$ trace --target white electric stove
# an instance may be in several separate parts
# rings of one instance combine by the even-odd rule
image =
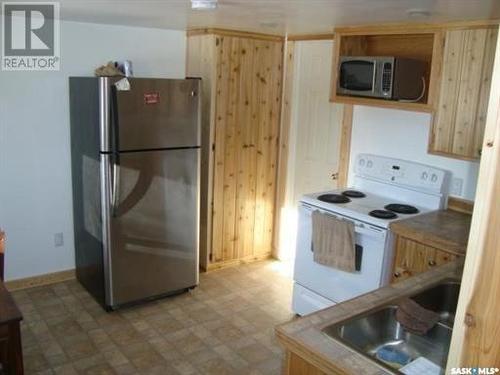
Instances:
[[[447,207],[447,194],[445,190],[449,173],[443,170],[417,163],[367,154],[359,154],[356,159],[354,183],[351,188],[311,194],[302,197],[299,208],[299,222],[294,277],[293,311],[301,316],[307,314],[371,291],[389,283],[393,260],[394,248],[389,225],[393,222]],[[357,270],[353,274],[315,263],[311,245],[312,237],[312,212],[317,210],[355,223]]]

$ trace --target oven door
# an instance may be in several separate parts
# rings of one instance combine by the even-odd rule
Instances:
[[[352,273],[343,271],[316,263],[313,259],[312,240],[312,212],[320,209],[302,204],[299,208],[299,223],[294,274],[295,282],[327,299],[337,303],[347,300],[381,287],[385,282],[386,269],[390,267],[387,261],[390,257],[388,253],[389,244],[388,231],[363,222],[355,221],[356,245],[359,258],[359,270]],[[321,210],[320,211],[340,217],[332,213]],[[351,219],[342,217],[345,221]]]

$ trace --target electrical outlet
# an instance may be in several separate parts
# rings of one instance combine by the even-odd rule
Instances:
[[[59,232],[61,233],[55,233],[54,236],[54,246],[57,247],[62,247],[64,244],[64,238],[63,233]]]
[[[462,195],[463,185],[464,180],[462,178],[458,178],[454,177],[451,182],[450,194],[453,195],[458,196]]]

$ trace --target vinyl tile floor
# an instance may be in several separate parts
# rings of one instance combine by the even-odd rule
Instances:
[[[283,357],[283,352],[274,335],[274,326],[294,318],[290,308],[292,287],[289,269],[285,264],[275,261],[267,261],[201,274],[199,286],[188,293],[109,313],[105,312],[76,280],[13,292],[14,297],[23,314],[22,333],[25,374],[212,374],[216,375],[233,374],[280,374]]]

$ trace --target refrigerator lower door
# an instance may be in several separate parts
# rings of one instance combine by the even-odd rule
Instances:
[[[106,253],[109,265],[108,276],[107,305],[113,307],[182,290],[198,284],[199,185],[199,173],[200,149],[190,149],[121,153],[118,160],[111,162],[109,168],[110,181],[108,221],[109,237]]]

